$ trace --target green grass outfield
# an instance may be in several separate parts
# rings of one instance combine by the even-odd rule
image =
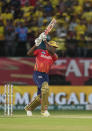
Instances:
[[[92,111],[56,111],[50,112],[51,114],[51,116],[47,118],[45,118],[41,116],[39,111],[35,111],[32,117],[26,117],[26,116],[25,112],[14,112],[14,115],[11,117],[5,117],[0,113],[0,131],[92,131]]]

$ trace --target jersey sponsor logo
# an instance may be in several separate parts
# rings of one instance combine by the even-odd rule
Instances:
[[[42,51],[42,54],[46,54],[46,52]]]
[[[52,57],[50,56],[46,56],[42,54],[41,53],[41,57],[48,59],[52,59]]]

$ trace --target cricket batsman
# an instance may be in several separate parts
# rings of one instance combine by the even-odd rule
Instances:
[[[32,56],[32,55],[36,57],[36,62],[34,68],[34,70],[33,79],[38,88],[37,93],[37,95],[34,100],[25,107],[26,113],[27,111],[27,116],[32,116],[32,112],[35,108],[41,104],[41,115],[45,117],[47,117],[51,114],[48,111],[48,101],[49,89],[48,85],[49,79],[48,73],[52,64],[58,59],[58,57],[55,52],[57,47],[58,47],[57,43],[55,41],[51,41],[47,42],[47,35],[46,37],[45,32],[41,33],[39,37],[36,39],[35,40],[35,45],[30,49],[29,50],[27,53],[27,55]],[[46,46],[46,50],[41,49],[37,49],[37,48],[40,44],[42,41],[43,40]]]

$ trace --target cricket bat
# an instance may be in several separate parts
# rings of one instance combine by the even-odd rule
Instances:
[[[56,20],[57,19],[53,18],[47,27],[44,32],[45,32],[46,35],[50,32],[55,25],[56,24]],[[39,39],[39,36],[36,40],[35,38],[35,42],[39,44],[42,42],[42,39]]]
[[[53,18],[47,27],[45,31],[46,36],[52,29],[55,25],[56,24],[56,20],[57,19]]]

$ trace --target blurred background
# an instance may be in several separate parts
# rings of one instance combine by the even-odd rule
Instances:
[[[58,21],[54,29],[49,33],[48,37],[48,41],[54,40],[58,43],[59,47],[56,51],[59,57],[59,58],[53,65],[50,70],[49,75],[50,80],[49,85],[51,86],[52,92],[57,93],[66,92],[62,96],[67,96],[66,100],[67,99],[71,100],[68,104],[74,103],[75,105],[80,103],[83,105],[92,105],[92,98],[91,100],[92,92],[92,0],[36,0],[0,0],[0,85],[4,85],[6,83],[10,82],[16,85],[27,85],[31,85],[30,88],[34,86],[34,83],[32,78],[33,70],[35,59],[34,57],[28,57],[26,53],[34,44],[34,40],[39,36],[39,34],[45,30],[47,25],[49,24],[53,17]],[[43,42],[39,48],[45,49]],[[77,95],[81,102],[76,103]],[[62,105],[59,100],[58,104]],[[19,89],[23,90],[20,87],[16,89]],[[61,99],[62,93],[61,93],[60,97]],[[74,92],[76,94],[70,94]],[[68,92],[66,91],[68,87]],[[72,97],[74,98],[72,102]],[[55,88],[56,92],[54,92]],[[85,93],[83,94],[80,93]],[[68,103],[63,103],[66,104]]]
[[[60,58],[61,57],[92,57],[92,0],[40,0],[0,0],[0,56],[15,56],[13,57],[18,56],[26,56],[26,53],[28,49],[34,45],[34,40],[39,34],[40,33],[44,31],[46,27],[52,19],[54,16],[57,20],[57,24],[55,28],[53,30],[48,37],[49,40],[52,39],[58,42],[60,46],[57,52]]]

